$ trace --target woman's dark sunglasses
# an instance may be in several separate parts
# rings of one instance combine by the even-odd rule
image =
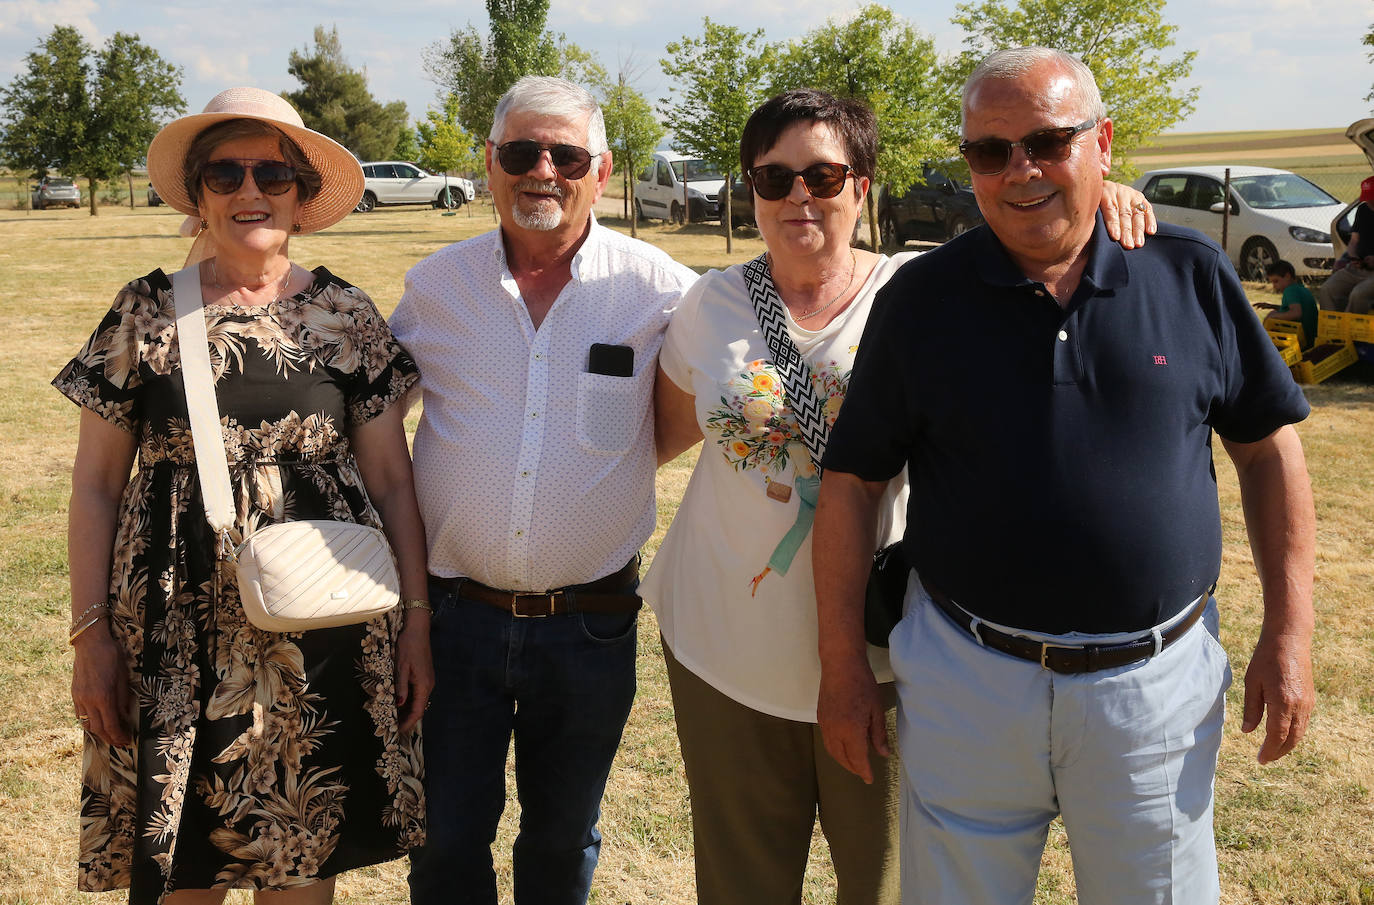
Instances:
[[[1027,135],[1022,140],[1014,142],[1003,139],[990,139],[960,142],[959,151],[973,172],[980,175],[992,176],[1002,173],[1010,162],[1013,147],[1021,147],[1032,163],[1057,164],[1064,162],[1070,155],[1074,137],[1096,126],[1098,120],[1089,120],[1075,126],[1040,130]]]
[[[854,173],[852,167],[838,163],[816,163],[800,171],[773,164],[762,165],[749,169],[748,175],[754,191],[762,199],[772,201],[780,200],[790,194],[796,178],[800,176],[808,193],[814,198],[827,199],[839,194],[849,176]]]
[[[246,170],[251,169],[254,182],[260,191],[267,195],[278,195],[286,193],[296,184],[296,171],[294,167],[281,161],[248,159],[236,160],[221,159],[209,161],[201,170],[201,180],[204,187],[216,194],[231,194],[242,186]],[[251,168],[244,165],[251,164]]]
[[[526,174],[536,166],[543,151],[549,151],[552,163],[556,171],[565,179],[574,180],[582,178],[588,172],[593,155],[582,147],[566,144],[544,144],[530,140],[514,140],[496,147],[498,160],[503,170],[514,177]]]

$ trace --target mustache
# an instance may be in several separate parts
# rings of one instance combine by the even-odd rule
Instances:
[[[563,188],[553,181],[544,181],[535,179],[525,178],[517,182],[513,190],[518,193],[527,191],[551,194],[561,199],[565,193]]]

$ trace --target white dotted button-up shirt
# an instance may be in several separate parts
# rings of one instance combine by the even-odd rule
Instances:
[[[696,274],[653,247],[593,223],[572,263],[571,278],[536,331],[507,263],[499,229],[444,248],[414,266],[407,274],[405,292],[389,323],[420,367],[423,411],[413,447],[417,497],[427,533],[429,572],[442,577],[468,577],[496,588],[535,592],[594,580],[620,569],[650,536],[655,525],[652,391],[658,354],[667,322]],[[588,373],[588,352],[594,342],[632,347],[633,377]]]

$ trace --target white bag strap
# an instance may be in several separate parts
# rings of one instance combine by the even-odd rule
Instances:
[[[217,533],[224,533],[234,522],[234,511],[229,474],[209,356],[198,263],[194,263],[172,275],[172,289],[176,315],[181,367],[196,462],[208,522]]]
[[[821,469],[821,460],[828,441],[829,425],[824,415],[823,402],[815,392],[808,365],[788,333],[783,304],[773,282],[766,254],[744,264],[742,269],[756,317],[777,369],[783,377],[788,402],[798,423],[818,473]]]

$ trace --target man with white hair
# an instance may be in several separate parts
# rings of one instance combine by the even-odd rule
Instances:
[[[412,855],[410,894],[416,905],[497,902],[491,847],[505,802],[504,767],[512,736],[521,819],[512,857],[516,905],[582,905],[587,898],[602,839],[596,827],[601,798],[634,695],[639,549],[655,528],[652,396],[656,359],[670,315],[695,274],[653,247],[599,226],[591,212],[613,169],[602,114],[588,91],[561,79],[526,76],[499,101],[486,151],[486,169],[500,228],[445,248],[413,267],[390,325],[420,366],[423,413],[414,442],[416,490],[428,538],[436,687],[423,722],[429,841]]]
[[[1222,537],[1210,441],[1214,429],[1237,469],[1247,527],[1263,594],[1264,620],[1246,675],[1242,732],[1267,724],[1259,761],[1285,756],[1303,735],[1314,699],[1310,662],[1315,515],[1301,445],[1293,426],[1309,408],[1266,336],[1223,252],[1197,232],[1163,225],[1145,248],[1127,254],[1107,239],[1097,207],[1110,162],[1112,128],[1089,70],[1073,57],[1040,47],[994,53],[977,68],[963,90],[963,153],[986,224],[905,265],[881,291],[863,337],[846,399],[829,441],[814,530],[822,679],[818,714],[828,751],[855,773],[867,772],[869,744],[882,740],[883,711],[863,649],[862,608],[880,492],[905,465],[911,486],[904,550],[917,575],[908,584],[905,616],[889,640],[899,696],[899,739],[903,771],[903,901],[930,905],[1030,903],[1049,823],[1062,814],[1083,905],[1217,902],[1219,889],[1212,824],[1213,784],[1230,676],[1212,593],[1220,569]]]

